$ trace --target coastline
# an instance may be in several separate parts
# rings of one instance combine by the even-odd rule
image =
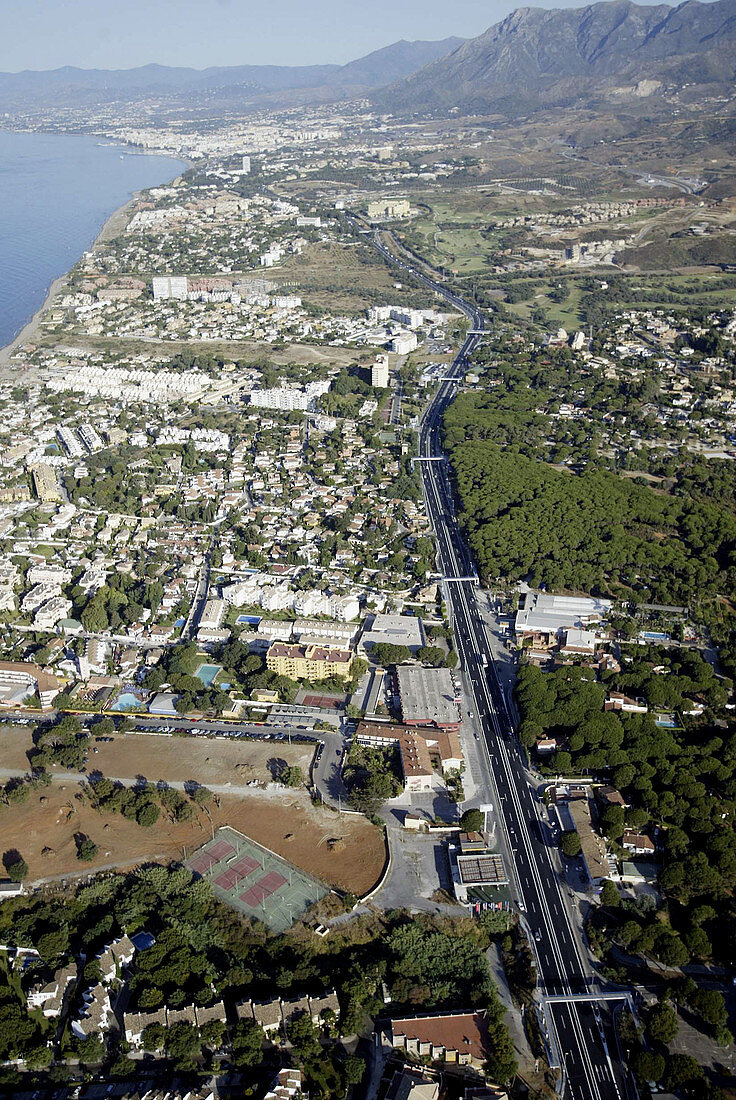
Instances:
[[[0,368],[7,367],[11,356],[22,346],[31,340],[39,331],[43,317],[52,305],[54,300],[65,287],[70,273],[69,269],[53,280],[47,290],[44,300],[39,308],[9,344],[0,349]],[[135,192],[124,204],[113,211],[105,221],[93,240],[85,251],[89,251],[128,222],[130,209],[139,199],[141,192]]]

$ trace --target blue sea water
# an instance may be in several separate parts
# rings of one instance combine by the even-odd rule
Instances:
[[[138,154],[125,147],[105,143],[95,136],[0,132],[0,348],[8,344],[41,306],[52,281],[72,267],[93,241],[107,218],[139,189],[167,183],[186,169],[184,163],[172,158]]]

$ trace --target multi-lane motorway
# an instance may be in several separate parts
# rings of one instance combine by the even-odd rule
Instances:
[[[444,589],[465,682],[485,737],[488,784],[496,793],[498,816],[513,866],[512,878],[521,922],[528,932],[537,962],[540,1001],[553,1060],[559,1062],[561,1091],[577,1100],[624,1100],[630,1087],[628,1073],[618,1057],[611,1007],[596,977],[570,899],[571,892],[560,871],[542,803],[526,766],[526,760],[507,712],[486,627],[479,612],[476,573],[472,558],[461,536],[441,444],[441,416],[454,397],[470,356],[482,338],[484,319],[479,309],[415,266],[409,254],[390,250],[377,231],[373,237],[374,248],[390,263],[406,269],[468,317],[471,329],[421,421],[418,448],[428,513],[437,538],[438,564],[445,578]]]

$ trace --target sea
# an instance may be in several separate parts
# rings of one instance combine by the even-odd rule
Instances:
[[[186,169],[184,162],[168,157],[143,154],[90,135],[0,132],[0,348],[5,347],[40,308],[54,279],[68,271],[90,246],[109,216],[127,201],[136,190],[170,182]]]

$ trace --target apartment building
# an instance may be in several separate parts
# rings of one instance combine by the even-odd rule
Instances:
[[[293,679],[306,679],[315,681],[333,678],[348,679],[355,654],[351,650],[319,644],[309,644],[305,645],[274,642],[269,648],[266,655],[267,669]]]

